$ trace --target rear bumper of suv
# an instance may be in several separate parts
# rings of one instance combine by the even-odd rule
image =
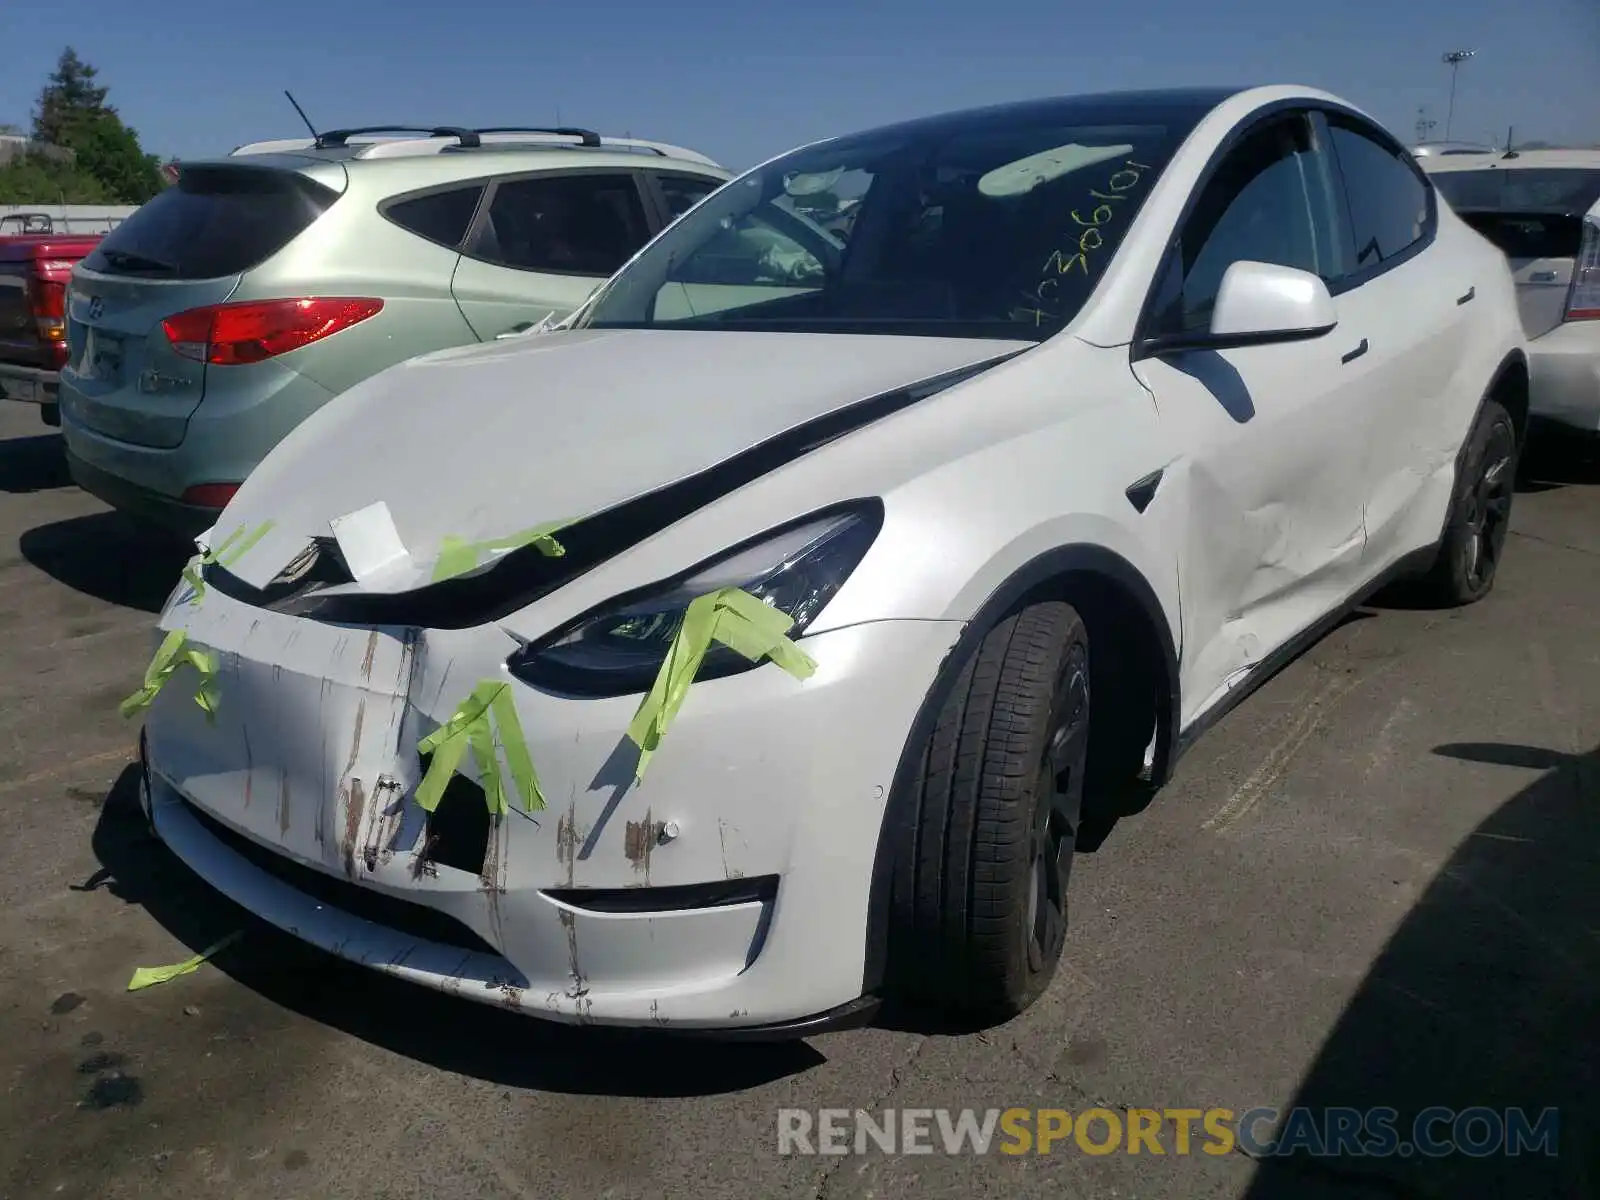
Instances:
[[[190,505],[163,493],[139,485],[93,466],[77,455],[68,447],[65,454],[71,478],[78,487],[114,508],[135,518],[188,538],[194,537],[214,525],[221,510]]]
[[[188,417],[178,444],[161,444],[163,431],[157,421],[143,421],[137,398],[124,396],[113,406],[102,397],[86,398],[70,370],[63,377],[61,387],[62,429],[72,475],[80,487],[137,520],[192,536],[212,525],[220,510],[186,503],[183,498],[193,487],[240,484],[269,450],[298,423],[328,401],[331,394],[318,383],[278,363],[260,363],[207,388],[205,399]],[[115,420],[107,419],[108,408],[117,411]]]

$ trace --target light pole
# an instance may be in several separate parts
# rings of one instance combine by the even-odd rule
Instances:
[[[1445,140],[1450,141],[1456,90],[1457,77],[1461,63],[1475,56],[1475,50],[1456,50],[1445,53],[1441,60],[1452,68],[1449,102],[1447,113]]]

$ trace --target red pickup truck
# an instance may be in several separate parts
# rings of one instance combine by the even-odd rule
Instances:
[[[72,267],[92,250],[102,235],[26,234],[0,237],[0,399],[38,404],[45,423],[59,426],[58,373],[67,360],[66,294]]]

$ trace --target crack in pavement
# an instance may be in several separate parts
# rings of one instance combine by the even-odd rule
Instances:
[[[465,1156],[488,1168],[505,1188],[520,1200],[540,1200],[540,1196],[527,1181],[485,1146],[457,1128],[457,1114],[441,1109],[412,1090],[408,1090],[381,1068],[352,1053],[345,1053],[343,1059],[383,1087],[411,1102],[436,1122],[438,1130]]]
[[[1556,548],[1563,549],[1578,554],[1591,557],[1600,557],[1600,551],[1563,542],[1518,530],[1508,530],[1509,536],[1522,538]]]
[[[891,1069],[888,1085],[881,1094],[869,1101],[864,1108],[868,1111],[881,1109],[899,1087],[905,1074],[911,1070],[932,1041],[929,1036],[921,1036],[914,1048],[901,1064]],[[825,1200],[832,1178],[848,1156],[842,1155],[835,1157],[822,1171],[816,1181],[812,1194],[812,1200]],[[856,1111],[862,1111],[863,1106],[857,1106]]]

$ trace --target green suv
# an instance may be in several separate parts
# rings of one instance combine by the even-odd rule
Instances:
[[[425,352],[530,333],[566,317],[658,231],[732,176],[709,158],[679,147],[573,129],[405,129],[381,126],[243,146],[224,159],[185,164],[178,182],[135,212],[74,269],[68,296],[68,362],[60,375],[61,415],[68,465],[78,486],[138,518],[190,537],[206,529],[259,460],[312,411],[368,375]]]

